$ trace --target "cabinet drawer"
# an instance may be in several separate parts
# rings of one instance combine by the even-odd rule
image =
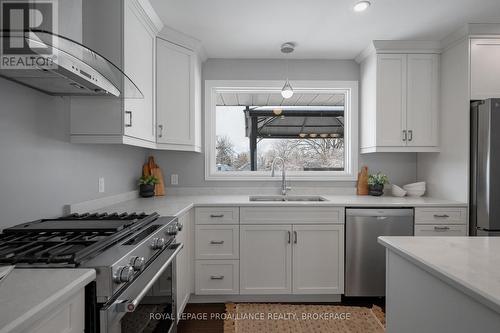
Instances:
[[[239,225],[197,225],[195,231],[196,259],[239,259]]]
[[[294,207],[287,206],[285,207],[240,207],[241,223],[244,224],[344,224],[344,207]]]
[[[239,294],[239,260],[196,260],[195,285],[195,291],[197,295],[211,295],[234,294]]]
[[[437,225],[415,225],[415,236],[467,236],[466,225],[444,225],[441,224]]]
[[[415,224],[467,224],[467,209],[462,207],[455,208],[415,208]]]
[[[239,224],[239,207],[198,207],[195,211],[196,224]]]

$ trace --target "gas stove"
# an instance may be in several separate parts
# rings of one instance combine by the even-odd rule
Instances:
[[[157,214],[134,213],[90,214],[75,214],[53,219],[43,219],[21,224],[5,229],[0,236],[0,265],[13,265],[17,268],[42,268],[81,267],[96,269],[96,279],[94,297],[100,313],[100,332],[106,332],[108,327],[116,324],[125,313],[134,311],[153,284],[166,270],[174,273],[175,257],[183,245],[175,242],[175,236],[182,227],[176,217],[161,217]]]
[[[5,229],[0,236],[0,264],[15,265],[19,267],[80,267],[95,268],[97,272],[97,295],[99,301],[104,302],[110,298],[123,284],[131,280],[137,271],[141,270],[155,257],[157,253],[170,245],[174,240],[178,230],[178,224],[175,217],[161,217],[157,214],[134,213],[92,214],[73,214],[68,216],[52,219],[43,219],[21,224]]]

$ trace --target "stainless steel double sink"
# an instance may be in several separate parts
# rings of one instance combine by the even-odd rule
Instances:
[[[269,195],[265,196],[249,196],[249,200],[253,202],[320,202],[329,201],[325,198],[320,196],[310,196],[288,195],[284,196],[282,195]]]

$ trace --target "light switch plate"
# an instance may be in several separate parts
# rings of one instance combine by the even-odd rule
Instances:
[[[178,185],[178,175],[176,174],[172,174],[171,177],[171,185]]]
[[[99,177],[98,184],[98,189],[99,193],[104,193],[105,191],[105,181],[104,177]]]

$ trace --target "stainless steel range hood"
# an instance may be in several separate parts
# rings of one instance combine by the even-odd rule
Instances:
[[[129,77],[116,66],[98,53],[71,39],[48,32],[34,31],[21,33],[20,37],[5,32],[1,32],[2,39],[7,38],[3,42],[11,42],[18,45],[25,41],[34,49],[50,47],[53,61],[53,66],[41,67],[33,66],[29,68],[0,68],[0,76],[51,95],[62,96],[113,96],[123,98],[143,98],[143,94],[137,86],[131,81]]]

